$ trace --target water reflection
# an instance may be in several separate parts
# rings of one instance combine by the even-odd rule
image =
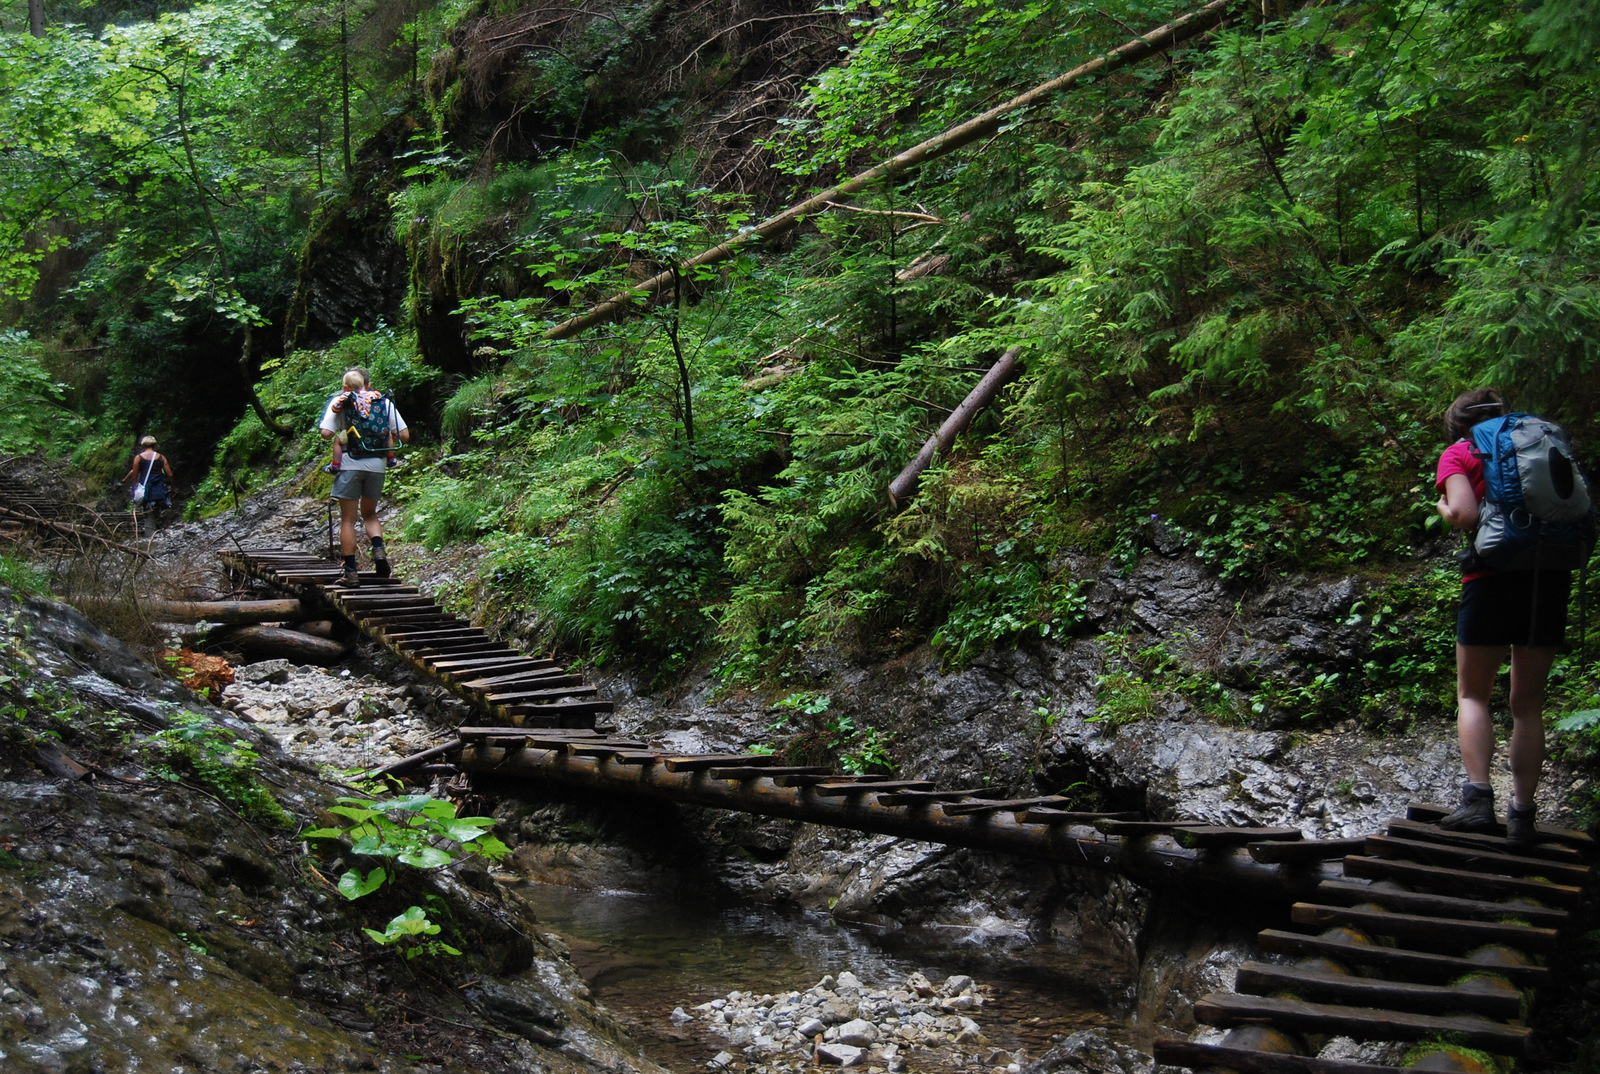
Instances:
[[[807,990],[826,974],[852,970],[869,989],[887,988],[919,970],[936,982],[951,974],[969,974],[987,988],[990,1002],[973,1015],[996,1048],[1038,1056],[1054,1038],[1082,1029],[1121,1023],[1130,983],[1119,968],[1050,946],[1019,949],[1016,936],[992,937],[975,930],[947,929],[918,936],[875,938],[822,916],[619,892],[592,892],[532,883],[517,887],[534,908],[543,928],[563,936],[597,999],[624,1022],[654,1060],[681,1074],[702,1072],[707,1059],[728,1046],[699,1020],[677,1027],[670,1020],[674,1007],[691,1008],[732,991],[770,993]]]

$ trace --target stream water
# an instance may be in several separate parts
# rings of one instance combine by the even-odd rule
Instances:
[[[988,1002],[974,1015],[993,1048],[1037,1057],[1061,1036],[1095,1026],[1124,1026],[1132,983],[1125,969],[1048,944],[1019,951],[1012,945],[988,945],[965,934],[961,943],[923,933],[914,939],[873,937],[825,918],[748,905],[728,906],[628,893],[586,891],[529,883],[518,888],[534,907],[543,928],[561,935],[598,1000],[623,1022],[652,1059],[679,1074],[703,1074],[708,1060],[722,1050],[736,1052],[701,1019],[676,1026],[670,1018],[675,1006],[687,1010],[735,991],[773,994],[812,987],[825,975],[850,970],[869,988],[887,988],[919,970],[936,983],[951,974],[968,974],[984,987]]]

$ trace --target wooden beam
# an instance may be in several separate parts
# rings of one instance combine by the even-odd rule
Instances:
[[[1445,985],[1418,984],[1315,971],[1307,968],[1246,962],[1237,971],[1235,988],[1238,993],[1267,996],[1288,994],[1298,999],[1427,1014],[1473,1013],[1503,1021],[1515,1019],[1520,1015],[1523,997],[1520,991],[1502,981],[1500,990],[1480,991]]]
[[[1360,1040],[1396,1040],[1411,1041],[1439,1037],[1499,1054],[1522,1055],[1531,1032],[1527,1027],[1494,1024],[1479,1018],[1414,1014],[1264,997],[1213,994],[1200,999],[1193,1008],[1196,1020],[1209,1025],[1230,1026],[1268,1020],[1277,1027],[1301,1031],[1345,1035]]]
[[[1545,967],[1533,965],[1491,965],[1460,957],[1375,944],[1353,943],[1345,939],[1268,929],[1258,933],[1257,943],[1263,950],[1281,954],[1319,956],[1354,965],[1364,966],[1434,980],[1452,980],[1460,976],[1488,972],[1527,986],[1535,986],[1546,980],[1549,974]]]
[[[1533,952],[1548,953],[1556,949],[1559,944],[1557,930],[1538,927],[1456,919],[1328,906],[1300,902],[1291,906],[1291,916],[1295,923],[1327,928],[1335,926],[1354,927],[1370,934],[1409,940],[1419,940],[1459,947],[1463,945],[1501,944]]]

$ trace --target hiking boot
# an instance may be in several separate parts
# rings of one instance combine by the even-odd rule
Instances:
[[[341,468],[339,464],[329,462],[321,468],[322,472],[329,474],[336,475],[339,473]]]
[[[1509,848],[1524,848],[1535,844],[1538,840],[1535,824],[1536,806],[1530,806],[1525,809],[1518,808],[1513,800],[1508,810],[1506,821],[1506,843]]]
[[[1451,831],[1480,831],[1491,827],[1495,824],[1494,794],[1492,789],[1481,790],[1469,782],[1463,785],[1461,806],[1457,810],[1438,821],[1437,826],[1441,829]]]
[[[382,579],[389,578],[391,574],[391,566],[384,550],[376,549],[373,553],[373,562],[375,577]]]
[[[339,584],[344,587],[349,588],[358,588],[360,585],[360,578],[356,567],[350,566],[344,566]]]

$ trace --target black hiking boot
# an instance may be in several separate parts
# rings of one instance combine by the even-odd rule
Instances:
[[[1492,827],[1495,822],[1494,793],[1492,789],[1480,789],[1469,782],[1463,785],[1461,807],[1438,821],[1437,826],[1441,829],[1451,831],[1480,831]]]
[[[380,579],[385,579],[390,577],[392,573],[390,564],[385,552],[382,548],[373,550],[373,563],[375,576]]]
[[[361,584],[357,568],[353,566],[346,565],[343,569],[339,584],[344,587],[349,588],[359,588]]]
[[[1529,847],[1539,841],[1535,824],[1537,806],[1530,806],[1525,809],[1518,808],[1514,799],[1508,808],[1506,823],[1506,842],[1509,848],[1518,849]]]

